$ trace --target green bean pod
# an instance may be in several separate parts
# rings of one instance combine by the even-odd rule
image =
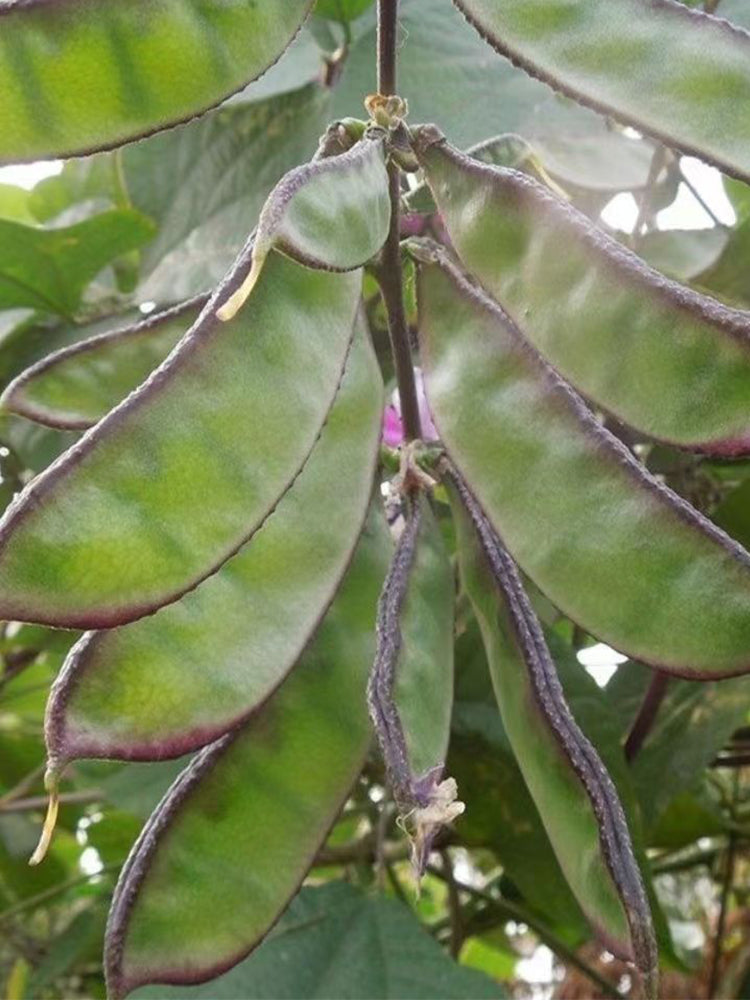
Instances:
[[[506,733],[566,878],[599,938],[616,955],[635,964],[643,980],[647,997],[657,997],[658,956],[649,906],[618,793],[597,752],[577,724],[570,711],[540,625],[523,588],[517,569],[481,508],[462,479],[451,469],[448,474],[458,535],[458,547],[462,578],[482,631],[494,687]]]
[[[145,3],[116,0],[20,0],[0,3],[0,163],[29,161],[43,158],[78,155],[116,146],[195,116],[216,105],[270,68],[290,44],[312,7],[312,0],[228,0],[149,0]]]
[[[449,235],[465,266],[507,310],[542,354],[586,397],[645,435],[685,448],[728,457],[750,452],[750,317],[664,277],[527,174],[480,163],[448,145],[433,126],[418,131],[415,145]]]
[[[632,657],[684,676],[715,678],[750,671],[750,554],[652,476],[615,437],[605,430],[570,387],[546,364],[506,313],[458,272],[440,249],[414,247],[420,259],[418,281],[420,343],[429,405],[444,446],[518,564],[562,611],[589,632]]]
[[[488,43],[517,66],[579,102],[630,125],[683,152],[695,155],[744,180],[750,180],[750,118],[736,111],[750,103],[750,33],[720,18],[669,0],[453,0]]]
[[[230,323],[218,320],[217,310],[251,270],[250,246],[179,345],[151,377],[30,484],[9,507],[0,523],[0,617],[64,627],[103,628],[130,622],[172,602],[212,573],[254,533],[292,484],[313,447],[337,391],[352,338],[361,285],[361,273],[336,274],[308,269],[275,252],[269,259],[253,296]]]
[[[251,541],[194,591],[150,616],[117,629],[86,633],[73,648],[53,688],[47,708],[46,737],[50,767],[58,771],[71,760],[84,757],[139,760],[173,758],[199,748],[240,723],[277,688],[298,659],[335,594],[359,537],[371,495],[380,434],[383,391],[379,368],[367,334],[360,321],[342,384],[321,435],[297,480]]]
[[[177,780],[145,826],[122,871],[112,902],[105,943],[106,969],[110,998],[118,1000],[145,983],[191,984],[211,979],[235,965],[263,939],[300,885],[337,816],[365,760],[371,737],[364,696],[368,669],[373,655],[375,603],[391,547],[382,514],[373,518],[360,543],[341,592],[295,671],[249,720],[201,752]]]
[[[194,322],[207,300],[207,295],[198,297],[125,327],[94,336],[51,353],[18,375],[6,388],[0,398],[0,405],[9,411],[50,427],[63,430],[82,430],[92,426],[147,378],[150,373],[162,363],[172,349]]]

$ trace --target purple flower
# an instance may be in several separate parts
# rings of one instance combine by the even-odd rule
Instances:
[[[394,448],[403,443],[404,437],[399,394],[397,389],[393,392],[390,403],[385,407],[383,418],[382,439],[385,445]],[[421,369],[415,366],[414,371],[422,434],[422,440],[427,441],[439,440],[439,436],[434,424],[427,401],[424,386],[424,379]]]

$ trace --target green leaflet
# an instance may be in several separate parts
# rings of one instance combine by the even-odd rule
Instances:
[[[391,214],[383,132],[375,128],[351,149],[339,155],[316,159],[291,171],[283,177],[270,194],[260,215],[255,239],[253,266],[245,281],[219,310],[220,319],[230,319],[249,295],[262,269],[267,255],[274,246],[309,267],[346,271],[362,266],[380,250],[388,234]]]
[[[422,508],[416,547],[400,620],[401,644],[395,671],[394,696],[404,730],[411,769],[415,775],[422,775],[436,767],[442,770],[447,752],[453,697],[454,611],[454,583],[452,566],[439,528],[426,497],[422,494],[417,501]]]
[[[70,317],[79,305],[84,289],[101,270],[121,255],[138,248],[153,237],[155,228],[151,220],[139,212],[128,209],[117,209],[100,213],[71,226],[48,229],[0,218],[0,310],[23,307]],[[2,16],[0,12],[0,48],[2,44]]]
[[[363,763],[371,739],[364,698],[367,674],[373,653],[375,605],[390,546],[382,515],[370,521],[341,591],[310,648],[292,675],[250,720],[202,752],[174,784],[145,827],[124,868],[114,897],[105,947],[110,995],[118,999],[139,985],[151,982],[185,984],[208,979],[233,966],[260,942],[296,890],[323,841]]]
[[[117,0],[22,0],[0,5],[0,162],[18,162],[54,156],[68,156],[114,146],[189,118],[213,106],[265,71],[283,52],[301,26],[313,0],[254,0],[249,4],[217,0],[152,0],[148,3],[122,3]]]
[[[338,395],[319,439],[296,482],[252,540],[199,588],[152,616],[120,629],[87,633],[74,647],[55,685],[48,705],[46,733],[50,764],[55,767],[77,757],[93,757],[148,760],[179,756],[216,738],[243,719],[274,690],[295,663],[334,594],[359,536],[372,490],[382,411],[382,380],[367,334],[360,324]]]
[[[431,410],[444,445],[519,565],[560,609],[591,633],[631,656],[686,676],[718,677],[750,671],[750,555],[648,473],[618,441],[604,430],[571,389],[547,366],[499,307],[459,275],[440,253],[421,252],[418,282],[422,360]]]
[[[0,403],[7,410],[54,428],[71,430],[89,428],[141,383],[166,357],[188,328],[192,326],[208,298],[200,297],[126,327],[92,337],[54,352],[21,373],[4,391]]]
[[[259,526],[294,479],[308,455],[333,400],[351,341],[361,282],[359,272],[343,275],[307,269],[276,253],[269,260],[253,297],[231,323],[218,322],[215,307],[242,282],[250,267],[249,249],[169,359],[142,385],[24,490],[0,521],[0,617],[68,627],[103,628],[132,621],[181,596],[222,564]]]
[[[515,318],[538,349],[581,392],[626,423],[652,437],[684,447],[728,456],[750,452],[750,318],[662,276],[531,178],[516,171],[486,166],[448,146],[434,128],[427,126],[417,136],[417,148],[436,201],[454,245],[464,264]]]
[[[750,119],[736,111],[750,102],[750,34],[727,22],[669,0],[453,0],[457,7],[495,49],[532,75],[590,107],[613,116],[683,152],[692,153],[743,179],[750,180]]]
[[[657,952],[648,902],[633,851],[627,822],[614,785],[594,747],[584,735],[570,712],[540,625],[524,591],[518,571],[467,488],[458,478],[452,478],[452,503],[457,524],[459,555],[462,577],[482,631],[494,687],[506,733],[567,880],[597,934],[614,954],[635,962],[647,985],[646,996],[656,997]]]

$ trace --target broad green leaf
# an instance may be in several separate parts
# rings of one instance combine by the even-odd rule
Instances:
[[[41,0],[0,5],[0,90],[4,96],[0,112],[0,162],[16,162],[55,156],[68,156],[117,145],[187,119],[215,105],[265,71],[279,57],[299,29],[311,7],[313,0],[256,0],[252,3],[223,3],[216,0],[157,0],[146,5],[103,0],[82,4],[74,0],[60,0],[52,5]]]
[[[366,332],[358,330],[343,381],[321,436],[295,483],[251,541],[199,588],[152,616],[120,629],[87,633],[74,648],[55,685],[48,707],[46,732],[49,757],[54,767],[78,756],[146,760],[182,755],[215,739],[243,719],[277,687],[296,662],[330,602],[345,571],[363,523],[372,488],[382,409],[382,381]]]
[[[297,91],[249,105],[223,107],[195,121],[133,144],[122,151],[123,176],[134,206],[158,222],[158,234],[144,252],[139,298],[169,304],[212,289],[230,266],[256,223],[266,197],[284,172],[309,159],[315,151],[318,138],[329,118],[330,93],[316,83]]]
[[[609,114],[683,152],[694,154],[735,176],[750,179],[750,122],[735,112],[750,99],[750,34],[716,18],[667,0],[578,0],[574,4],[555,0],[453,0],[488,43],[523,70],[582,103]]]
[[[243,281],[251,267],[249,248],[191,330],[153,376],[93,428],[63,458],[35,479],[8,509],[0,526],[0,613],[5,618],[71,627],[101,628],[132,621],[179,597],[217,569],[260,525],[289,486],[309,454],[334,397],[351,341],[361,281],[358,271],[343,275],[307,269],[278,254],[268,261],[254,295],[233,321],[222,323],[215,310]]]
[[[7,388],[0,399],[0,404],[7,410],[51,427],[70,430],[89,428],[141,383],[167,356],[178,341],[193,324],[207,299],[201,298],[128,326],[84,340],[50,354],[17,377]]]
[[[145,988],[133,993],[138,1000],[255,1000],[310,1000],[327,997],[345,997],[349,1000],[488,1000],[505,996],[505,991],[488,977],[454,964],[404,905],[380,896],[368,895],[348,883],[334,882],[322,886],[303,888],[275,928],[252,956],[217,980],[200,987]]]
[[[439,527],[426,499],[423,495],[416,501],[422,508],[416,549],[400,620],[401,643],[395,674],[394,697],[404,729],[411,769],[415,775],[422,775],[437,767],[442,771],[447,750],[453,699],[454,603],[454,586],[453,571]]]
[[[750,451],[750,317],[665,278],[535,181],[516,171],[482,165],[447,145],[434,128],[425,127],[418,140],[420,158],[454,246],[465,265],[516,320],[543,355],[586,396],[644,434],[681,446],[730,456]]]
[[[539,623],[525,593],[517,569],[463,483],[456,479],[451,482],[453,509],[457,519],[458,547],[462,578],[482,630],[493,682],[505,730],[567,880],[598,936],[612,952],[635,963],[644,979],[646,996],[656,997],[654,979],[657,973],[657,954],[649,906],[630,838],[627,821],[615,787],[596,750],[572,716]]]
[[[370,132],[350,150],[337,156],[318,158],[289,172],[272,191],[259,217],[254,243],[252,268],[246,280],[218,311],[221,318],[231,318],[249,295],[272,248],[276,248],[309,267],[338,271],[346,271],[362,266],[380,250],[388,234],[391,214],[388,176],[385,163],[384,133],[379,129]]]
[[[433,261],[419,266],[420,336],[428,399],[442,441],[518,563],[550,600],[591,634],[638,659],[687,676],[719,677],[750,670],[750,555],[644,470],[625,447],[604,429],[576,395],[527,343],[520,331],[494,302],[460,276],[439,251],[432,253]]]
[[[121,255],[139,247],[155,234],[153,223],[139,212],[124,209],[104,212],[71,226],[54,229],[43,229],[0,218],[0,309],[25,307],[70,317],[79,305],[83,291],[92,279],[108,264]]]
[[[373,519],[360,543],[342,589],[310,647],[291,676],[246,723],[202,751],[176,781],[144,829],[123,870],[113,902],[106,942],[107,972],[111,996],[118,998],[145,983],[194,983],[216,975],[237,963],[264,937],[299,886],[340,809],[364,761],[371,737],[365,705],[365,685],[374,649],[375,605],[389,547],[383,516]]]

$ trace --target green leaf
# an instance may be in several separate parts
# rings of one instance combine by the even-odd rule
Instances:
[[[385,164],[384,134],[380,129],[370,132],[350,150],[339,155],[314,160],[291,171],[276,185],[261,212],[255,236],[252,268],[246,280],[218,311],[221,318],[231,318],[250,293],[269,253],[275,247],[306,266],[337,271],[347,271],[362,266],[380,250],[388,234],[391,215],[388,175]]]
[[[656,996],[653,980],[657,973],[656,947],[649,907],[630,838],[627,822],[615,787],[593,745],[581,731],[569,709],[540,625],[523,589],[518,571],[465,485],[457,477],[451,476],[451,493],[457,524],[459,559],[463,581],[482,630],[493,683],[505,729],[566,878],[596,932],[613,953],[635,963],[644,979],[646,996]]]
[[[254,295],[231,323],[218,321],[215,310],[242,282],[251,268],[248,250],[189,333],[157,373],[91,430],[58,462],[32,482],[8,510],[0,526],[0,611],[5,618],[74,627],[102,628],[131,621],[173,601],[217,569],[258,528],[291,483],[310,452],[335,395],[352,336],[361,282],[359,272],[342,275],[309,270],[278,254],[268,261]]]
[[[27,189],[4,183],[0,183],[0,218],[29,224],[36,221],[30,209],[30,193]]]
[[[461,277],[440,253],[434,262],[419,265],[420,338],[428,399],[442,441],[518,563],[550,600],[591,634],[638,659],[687,676],[719,677],[750,670],[750,555],[644,470],[623,445],[603,428],[572,390],[543,362],[501,308]]]
[[[411,769],[416,776],[444,765],[448,744],[453,697],[454,611],[454,586],[453,571],[439,527],[426,499],[422,497],[417,501],[422,507],[416,550],[400,619],[401,645],[396,666],[394,696],[404,730]]]
[[[205,745],[242,720],[276,688],[296,662],[335,593],[361,531],[371,493],[381,422],[383,383],[365,330],[358,330],[343,381],[321,436],[300,474],[268,520],[242,550],[196,590],[152,616],[120,629],[89,633],[75,646],[53,689],[47,712],[47,750],[55,766],[80,756],[144,760],[178,756]]]
[[[488,977],[453,963],[404,905],[380,896],[370,896],[344,882],[333,882],[323,886],[303,888],[277,926],[256,953],[231,972],[202,987],[144,988],[133,995],[140,1000],[238,1000],[264,1000],[272,995],[276,1000],[312,1000],[323,997],[345,997],[349,1000],[488,1000],[505,997],[505,991]]]
[[[572,4],[549,0],[453,0],[488,43],[522,69],[568,95],[686,153],[696,155],[734,176],[750,179],[750,121],[737,117],[736,109],[750,100],[750,34],[713,17],[666,0],[656,3],[640,0],[581,0]]]
[[[286,48],[302,24],[313,0],[256,0],[249,4],[227,4],[209,0],[160,0],[145,7],[105,0],[83,5],[73,0],[47,3],[42,0],[0,6],[0,90],[4,96],[0,112],[0,163],[78,154],[117,145],[191,117],[215,105],[265,71]]]
[[[204,750],[178,779],[149,821],[124,867],[113,902],[105,947],[110,994],[117,999],[145,983],[193,983],[212,977],[236,964],[264,937],[303,879],[363,764],[371,738],[365,706],[365,684],[374,649],[374,607],[390,545],[382,515],[374,519],[362,539],[341,592],[300,664],[274,695],[243,725]]]
[[[71,226],[55,229],[43,229],[0,218],[0,309],[26,307],[70,317],[79,305],[83,291],[92,279],[108,264],[123,254],[138,248],[154,235],[155,230],[152,222],[137,211],[130,210],[114,210],[104,212]]]
[[[357,18],[373,5],[374,0],[318,0],[315,9],[315,14],[322,17],[342,23],[347,23]]]
[[[747,316],[663,277],[534,180],[513,170],[484,166],[447,145],[433,127],[421,131],[420,157],[449,234],[463,263],[522,326],[538,350],[581,392],[626,423],[649,436],[684,447],[728,456],[750,452],[750,322]]]
[[[193,324],[206,301],[205,296],[136,323],[86,339],[50,354],[25,371],[8,386],[0,399],[0,404],[9,411],[54,428],[71,430],[89,428],[141,383],[166,357],[178,341]]]
[[[134,206],[158,222],[158,235],[144,252],[143,279],[139,292],[140,299],[171,303],[211,289],[224,275],[255,225],[267,195],[283,173],[311,157],[316,148],[317,140],[329,116],[330,93],[316,83],[297,91],[252,104],[224,107],[196,121],[132,145],[122,151],[123,175]]]
[[[705,769],[730,738],[735,729],[750,722],[750,678],[742,677],[715,683],[696,684],[680,680],[671,680],[652,729],[630,768],[647,829],[652,832],[675,799],[694,788]],[[632,719],[652,673],[638,664],[627,664],[627,669],[621,668],[606,689],[622,712],[628,710],[623,696],[625,684],[635,693],[635,705],[628,713]]]

